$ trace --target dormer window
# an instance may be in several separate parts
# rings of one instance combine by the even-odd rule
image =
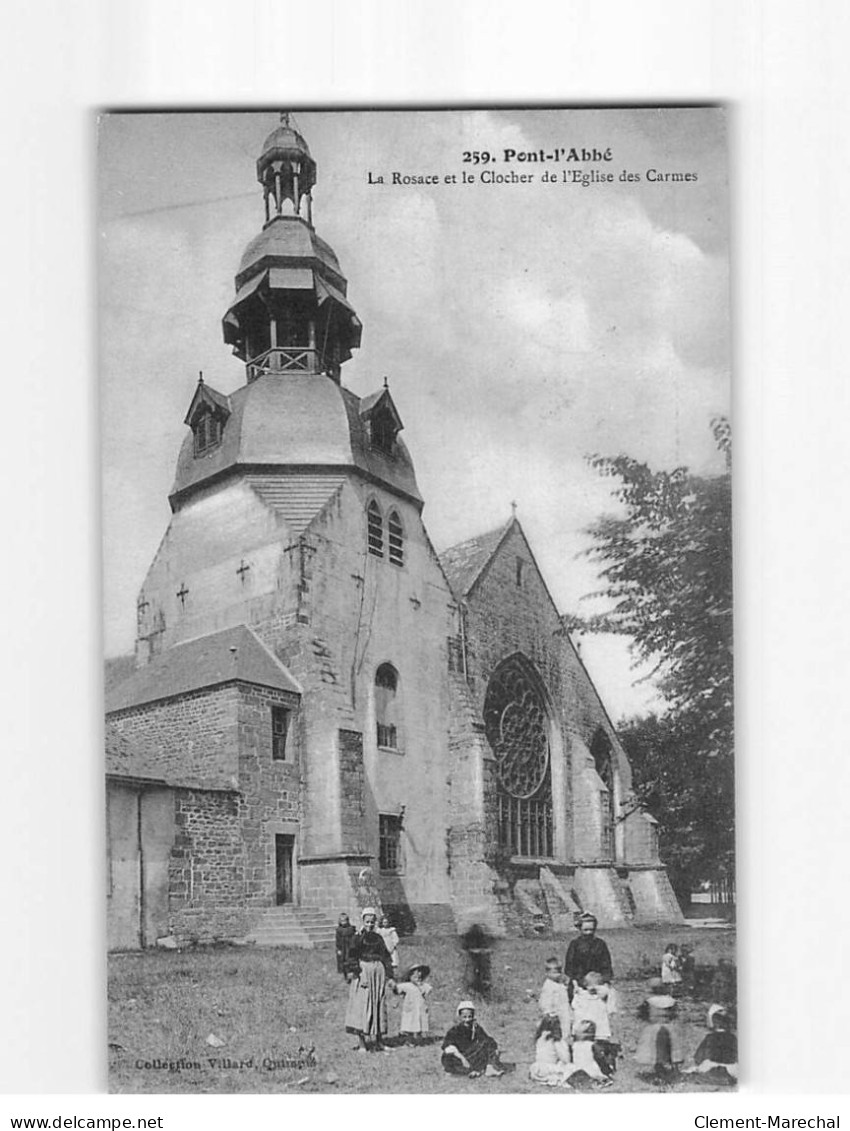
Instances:
[[[360,403],[360,414],[365,426],[364,430],[371,449],[387,456],[394,456],[396,452],[396,439],[403,425],[385,382],[383,389],[362,399]]]
[[[196,457],[204,454],[221,443],[222,431],[222,422],[219,416],[208,409],[199,413],[193,423],[194,447],[194,453]]]
[[[184,422],[191,428],[193,435],[193,451],[195,458],[202,456],[221,443],[224,428],[230,413],[229,398],[205,384],[201,375]]]
[[[371,419],[371,446],[389,456],[393,453],[397,428],[391,412],[377,412]]]

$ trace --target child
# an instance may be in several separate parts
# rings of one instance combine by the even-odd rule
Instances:
[[[640,1036],[635,1056],[638,1063],[648,1070],[641,1075],[655,1082],[664,1082],[674,1077],[684,1059],[679,1029],[676,1023],[677,1003],[672,996],[664,992],[665,988],[660,979],[653,979],[650,985],[650,992],[638,1011],[639,1018],[647,1022]]]
[[[550,1086],[566,1085],[571,1076],[577,1074],[584,1075],[581,1069],[577,1069],[571,1062],[569,1046],[563,1038],[563,1032],[557,1016],[549,1013],[541,1019],[535,1035],[536,1043],[536,1058],[529,1070],[529,1076],[532,1081]]]
[[[617,1010],[617,1002],[616,991],[603,978],[598,972],[591,971],[584,976],[574,994],[573,1001],[574,1022],[587,1022],[593,1025],[595,1035],[593,1045],[593,1052],[603,1074],[612,1077],[616,1069],[616,1058],[620,1047],[615,1038],[613,1020]]]
[[[475,1005],[467,1000],[460,1003],[457,1010],[457,1023],[445,1035],[442,1046],[442,1066],[447,1073],[473,1078],[483,1076],[502,1076],[506,1069],[500,1060],[497,1042],[489,1036],[475,1018]]]
[[[336,955],[338,972],[346,977],[346,964],[351,943],[356,933],[355,928],[350,924],[349,917],[346,913],[340,913],[336,932]]]
[[[661,980],[670,993],[675,993],[682,984],[681,962],[679,954],[679,947],[674,943],[669,943],[666,948],[661,963]]]
[[[682,989],[689,993],[693,991],[695,982],[696,970],[696,963],[693,953],[693,946],[683,942],[680,947],[679,959],[682,978]]]
[[[402,980],[395,985],[394,992],[404,997],[400,1027],[400,1037],[403,1043],[422,1044],[429,1034],[429,1011],[427,999],[432,990],[432,986],[426,980],[430,972],[430,967],[422,962],[411,966],[403,976]]]
[[[377,932],[383,939],[389,953],[394,973],[398,972],[399,960],[398,955],[399,937],[396,929],[392,926],[388,915],[383,915],[380,920],[380,925]]]
[[[707,1081],[728,1085],[736,1084],[738,1075],[737,1058],[737,1038],[732,1029],[732,1017],[728,1011],[718,1006],[712,1006],[708,1014],[708,1026],[710,1030],[698,1047],[694,1055],[695,1067],[685,1071],[701,1073]]]
[[[613,1083],[611,1076],[603,1072],[594,1053],[594,1043],[596,1039],[596,1028],[594,1022],[587,1020],[575,1020],[572,1028],[573,1040],[572,1053],[574,1070],[582,1070],[597,1086],[606,1087]]]
[[[553,956],[546,960],[545,978],[539,999],[539,1007],[544,1017],[558,1017],[562,1034],[569,1034],[572,1026],[572,1011],[570,1005],[567,981],[562,972],[562,968],[558,959]]]

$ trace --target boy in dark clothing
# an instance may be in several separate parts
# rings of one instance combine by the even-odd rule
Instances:
[[[497,1042],[475,1021],[475,1009],[472,1001],[462,1001],[457,1010],[458,1023],[447,1032],[443,1041],[442,1065],[446,1073],[471,1077],[503,1075],[505,1070],[499,1059]]]

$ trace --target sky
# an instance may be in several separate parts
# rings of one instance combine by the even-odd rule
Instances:
[[[348,296],[364,326],[362,347],[343,368],[343,383],[360,395],[375,391],[387,376],[425,501],[424,520],[437,550],[507,522],[513,503],[559,611],[586,614],[600,607],[585,598],[599,587],[595,568],[585,557],[588,524],[615,508],[608,483],[588,466],[587,456],[627,454],[659,468],[683,465],[707,475],[723,469],[709,429],[713,416],[728,413],[730,394],[729,255],[725,121],[718,108],[605,110],[519,110],[295,112],[318,168],[312,215],[317,232],[334,247],[349,283]],[[234,276],[243,250],[265,219],[254,163],[279,116],[270,112],[109,114],[100,119],[98,153],[98,232],[99,357],[102,422],[105,651],[112,656],[133,648],[136,596],[169,521],[168,495],[198,374],[226,394],[245,383],[245,370],[222,341],[221,320],[234,293]],[[659,700],[620,639],[583,637],[581,655],[615,720],[654,708]],[[531,154],[564,150],[561,162],[506,160],[506,151]],[[613,175],[613,183],[564,183],[573,170]],[[564,160],[572,148],[611,154],[611,160],[584,163]],[[482,183],[483,172],[532,176],[526,183]],[[393,175],[437,178],[437,184],[392,184]],[[474,152],[491,154],[488,164],[462,160]],[[693,174],[693,180],[658,180],[666,173]]]

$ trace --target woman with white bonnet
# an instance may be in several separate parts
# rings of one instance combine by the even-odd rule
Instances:
[[[362,928],[352,941],[346,961],[346,977],[349,983],[349,994],[345,1019],[346,1031],[358,1036],[358,1052],[370,1051],[387,1052],[384,1042],[387,1032],[387,989],[394,986],[391,958],[383,939],[376,931],[377,913],[373,907],[365,907],[361,913]]]

